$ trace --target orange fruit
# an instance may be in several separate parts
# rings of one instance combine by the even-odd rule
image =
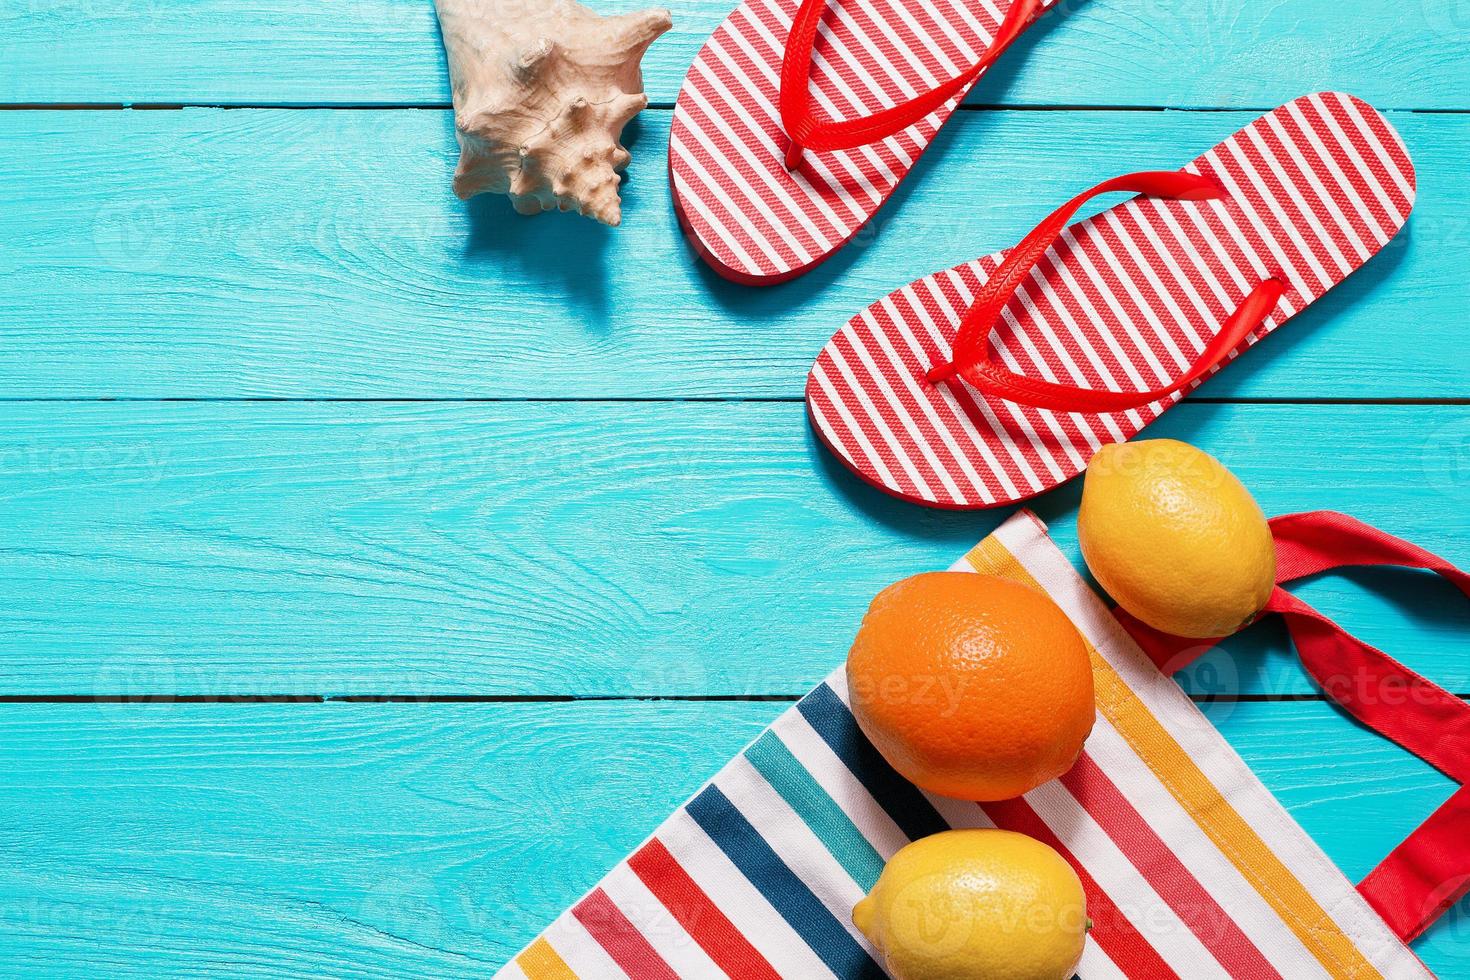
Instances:
[[[898,772],[921,788],[950,797],[982,801],[1011,799],[1065,773],[1075,763],[1096,716],[1089,652],[1073,625],[1049,598],[1032,588],[1007,580],[963,571],[916,575],[885,588],[871,603],[848,656],[847,677],[853,714],[866,736]]]

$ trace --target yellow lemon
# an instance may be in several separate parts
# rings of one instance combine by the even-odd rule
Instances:
[[[1249,623],[1265,605],[1272,592],[1275,573],[1275,549],[1264,513],[1246,488],[1215,458],[1181,441],[1163,439],[1108,445],[1097,452],[1088,465],[1077,529],[1082,553],[1095,578],[1121,607],[1145,623],[1172,635],[1208,639],[1229,634]]]
[[[1078,875],[1054,849],[1026,835],[1001,830],[969,829],[943,832],[908,844],[891,857],[870,894],[853,909],[853,922],[882,955],[886,969],[897,980],[1064,980],[1072,976],[1082,953],[1088,925],[1085,896]]]

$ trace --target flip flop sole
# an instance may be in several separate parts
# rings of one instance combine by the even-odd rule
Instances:
[[[800,0],[745,0],[718,28],[696,56],[676,102],[669,152],[670,185],[680,224],[698,254],[722,276],[746,284],[775,284],[805,273],[842,247],[866,224],[897,187],[963,97],[954,98],[936,112],[892,137],[852,150],[806,154],[794,173],[783,164],[787,140],[779,118],[779,80],[785,40]],[[965,70],[989,48],[993,34],[1013,0],[846,0],[829,6],[816,45],[811,81],[816,106],[833,118],[856,118],[904,102]]]
[[[1138,197],[1069,227],[1006,306],[992,339],[1003,363],[1012,371],[1054,382],[1113,391],[1148,390],[1179,376],[1254,286],[1275,275],[1289,287],[1263,326],[1230,355],[1230,360],[1299,312],[1378,253],[1406,222],[1415,196],[1415,173],[1402,139],[1376,110],[1351,96],[1328,92],[1305,96],[1268,113],[1183,168],[1217,178],[1229,195],[1222,201],[1182,202]],[[925,277],[886,296],[849,321],[817,357],[805,387],[809,416],[822,441],[860,478],[903,499],[938,507],[975,510],[1030,498],[1075,476],[1102,444],[1127,440],[1183,397],[1185,390],[1139,409],[1104,414],[1053,412],[986,396],[962,381],[930,385],[926,371],[949,360],[951,342],[976,291],[1005,258],[1002,252]]]

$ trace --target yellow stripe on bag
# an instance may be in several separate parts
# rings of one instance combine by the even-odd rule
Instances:
[[[538,938],[516,958],[516,963],[530,980],[578,980],[577,976],[560,956],[544,938]]]
[[[1098,709],[1202,829],[1331,975],[1358,978],[1382,977],[1296,877],[1237,812],[1105,658],[1087,643],[1094,669]],[[991,535],[966,555],[968,563],[978,572],[1012,580],[1047,592],[1005,546]]]

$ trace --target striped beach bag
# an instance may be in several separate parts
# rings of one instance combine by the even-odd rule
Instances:
[[[593,888],[500,971],[501,979],[883,977],[880,958],[850,922],[851,908],[873,886],[887,858],[908,842],[949,828],[994,826],[1026,833],[1056,848],[1078,870],[1094,924],[1077,972],[1081,978],[1403,978],[1432,976],[1406,944],[1464,892],[1470,877],[1470,792],[1462,788],[1357,888],[1345,877],[1269,792],[1167,672],[1206,647],[1155,634],[1108,609],[1027,511],[1004,523],[953,567],[1021,581],[1047,593],[1078,627],[1093,657],[1098,707],[1097,722],[1075,769],[1019,799],[984,805],[929,795],[902,779],[864,738],[850,712],[841,668],[780,717]],[[1470,706],[1352,637],[1278,586],[1270,610],[1283,614],[1309,674],[1352,715],[1464,784],[1470,759]],[[1430,554],[1342,515],[1317,512],[1274,519],[1279,583],[1347,564],[1393,564],[1434,570],[1470,595],[1470,578]]]

